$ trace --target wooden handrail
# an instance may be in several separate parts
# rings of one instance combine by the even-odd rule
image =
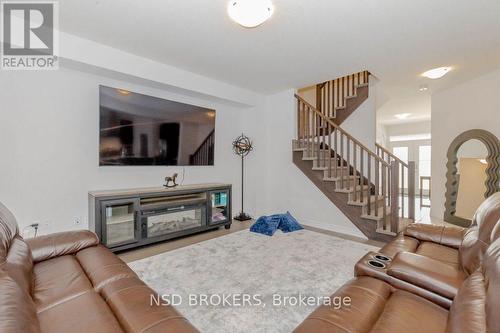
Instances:
[[[351,141],[355,143],[361,148],[366,151],[366,152],[384,165],[389,167],[389,164],[370,149],[356,139],[350,134],[340,127],[327,117],[322,114],[319,110],[297,94],[295,94],[295,97],[310,108],[314,112],[333,127],[340,132],[348,137]]]
[[[398,162],[402,165],[407,168],[409,167],[409,165],[400,159],[395,155],[389,151],[389,150],[377,143],[376,142],[376,147],[381,150],[393,159]]]

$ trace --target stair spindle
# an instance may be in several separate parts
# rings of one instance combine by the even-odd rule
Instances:
[[[371,195],[370,191],[371,185],[371,154],[368,154],[367,158],[368,178],[367,198],[367,201],[368,215],[371,215]]]
[[[357,156],[357,145],[354,141],[353,144],[353,167],[352,165],[354,176],[353,184],[354,186],[354,194],[353,192],[354,201],[357,201],[358,195],[357,191],[358,181],[358,175]]]
[[[349,137],[346,136],[347,140],[346,145],[347,143],[346,149],[347,147],[347,167],[347,189],[349,190],[351,189],[351,185],[350,174],[351,174],[350,170],[351,166],[350,151],[350,141]]]
[[[344,135],[341,131],[340,142],[340,148],[341,152],[340,152],[341,170],[341,187],[343,190],[344,186],[344,146]]]
[[[405,217],[405,195],[405,174],[403,165],[401,165],[401,215],[399,216],[404,217]]]
[[[331,142],[332,130],[331,125],[332,124],[328,123],[328,178],[331,178],[332,176],[332,162],[331,149],[332,147]]]
[[[360,165],[361,173],[360,171],[361,176],[360,189],[360,202],[363,203],[364,201],[364,196],[363,187],[365,182],[364,175],[365,175],[364,170],[364,150],[365,149],[361,148],[360,155]]]

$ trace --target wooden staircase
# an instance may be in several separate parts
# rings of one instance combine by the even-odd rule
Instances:
[[[317,86],[318,97],[317,101],[318,109],[297,95],[297,136],[293,143],[293,162],[353,223],[367,238],[382,241],[388,241],[415,219],[414,204],[414,163],[406,164],[384,150],[382,157],[379,145],[375,153],[340,127],[336,120],[344,121],[348,116],[339,116],[344,111],[348,110],[351,114],[368,96],[368,80],[369,74],[365,71],[344,78],[333,80]],[[344,91],[334,82],[339,82],[344,87]]]
[[[353,74],[316,85],[316,103],[317,109],[327,117],[334,121],[337,125],[341,125],[368,97],[369,87],[369,80],[370,74],[367,70]]]

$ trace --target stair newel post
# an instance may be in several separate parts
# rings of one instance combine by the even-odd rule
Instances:
[[[332,174],[332,159],[331,152],[332,144],[331,146],[332,127],[329,121],[328,123],[328,148],[329,146],[328,153],[328,178],[331,178]]]
[[[368,176],[367,193],[367,199],[368,215],[371,215],[372,210],[371,203],[371,171],[372,167],[371,158],[371,154],[368,154],[367,159]]]
[[[415,220],[415,162],[411,160],[408,164],[408,200],[409,214],[408,218],[414,222]]]
[[[391,210],[391,231],[395,233],[399,232],[398,231],[399,217],[399,163],[393,161],[390,166],[391,168],[391,198],[390,202]]]
[[[344,186],[344,146],[344,133],[341,132],[340,137],[340,147],[341,151],[340,155],[341,167],[340,173],[341,171],[341,187],[343,190]]]

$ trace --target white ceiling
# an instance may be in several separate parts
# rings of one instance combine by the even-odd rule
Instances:
[[[142,56],[255,91],[267,94],[290,88],[298,88],[365,69],[369,70],[380,80],[381,88],[378,98],[381,120],[390,124],[395,113],[415,112],[417,121],[430,115],[430,94],[481,74],[500,66],[500,0],[427,0],[413,1],[391,0],[274,0],[275,14],[270,21],[255,29],[245,29],[232,22],[226,14],[227,0],[65,0],[60,2],[60,22],[61,30]],[[419,74],[426,70],[445,65],[454,66],[455,70],[443,79],[436,81],[420,78]],[[420,94],[418,88],[421,83],[429,84],[429,91]]]

